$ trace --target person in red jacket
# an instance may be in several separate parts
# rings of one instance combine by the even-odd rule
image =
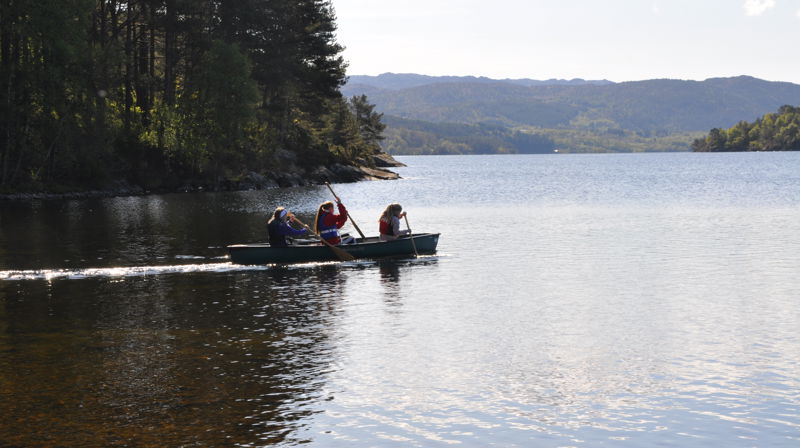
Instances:
[[[334,204],[330,201],[326,201],[319,206],[314,223],[314,231],[333,246],[342,243],[341,237],[338,230],[343,227],[347,220],[347,211],[345,207],[336,196],[336,204],[338,208],[338,214],[335,214],[333,208]]]

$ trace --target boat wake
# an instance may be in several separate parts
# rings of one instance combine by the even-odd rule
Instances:
[[[54,269],[26,270],[12,270],[0,271],[0,281],[50,280],[74,280],[94,278],[114,278],[154,276],[168,274],[199,273],[223,273],[245,271],[261,271],[273,269],[280,265],[282,269],[305,269],[331,265],[341,266],[345,268],[361,268],[379,265],[380,261],[364,259],[345,262],[333,261],[301,263],[286,265],[269,264],[265,265],[244,265],[228,262],[166,265],[84,268]],[[441,255],[423,255],[415,259],[383,261],[398,264],[420,263],[425,264],[437,261]],[[175,259],[193,260],[207,258],[196,256],[179,256]],[[214,257],[218,259],[227,259],[227,257]]]
[[[271,266],[252,266],[238,265],[228,262],[223,263],[181,264],[175,265],[118,267],[70,269],[19,270],[0,271],[0,280],[43,280],[66,279],[82,279],[102,277],[135,277],[182,273],[211,272],[256,271],[269,269]]]

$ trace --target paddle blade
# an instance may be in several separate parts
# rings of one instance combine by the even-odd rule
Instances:
[[[341,261],[350,261],[355,260],[355,257],[347,252],[337,247],[332,245],[328,245],[328,246]]]

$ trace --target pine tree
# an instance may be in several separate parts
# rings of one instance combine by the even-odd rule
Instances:
[[[296,151],[299,163],[316,164],[351,160],[377,147],[382,129],[381,118],[364,99],[352,108],[344,107],[340,89],[344,82],[346,65],[341,55],[343,47],[336,42],[335,14],[329,0],[41,0],[3,0],[0,5],[0,185],[11,190],[25,184],[81,184],[118,178],[132,180],[191,177],[219,179],[252,169],[269,170],[276,150]],[[358,138],[352,137],[348,120],[357,122]]]

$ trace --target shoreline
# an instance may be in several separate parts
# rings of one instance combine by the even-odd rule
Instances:
[[[182,193],[265,190],[270,189],[317,185],[322,185],[326,182],[335,183],[348,183],[375,180],[393,180],[400,179],[400,175],[386,168],[406,166],[386,154],[374,155],[371,165],[353,165],[335,164],[331,166],[320,166],[309,169],[295,167],[291,170],[276,172],[259,173],[251,172],[236,180],[227,179],[215,184],[207,182],[189,180],[179,186],[169,187],[148,188],[122,181],[108,188],[60,192],[44,191],[28,191],[0,194],[0,202],[21,202],[39,200],[85,199]]]

